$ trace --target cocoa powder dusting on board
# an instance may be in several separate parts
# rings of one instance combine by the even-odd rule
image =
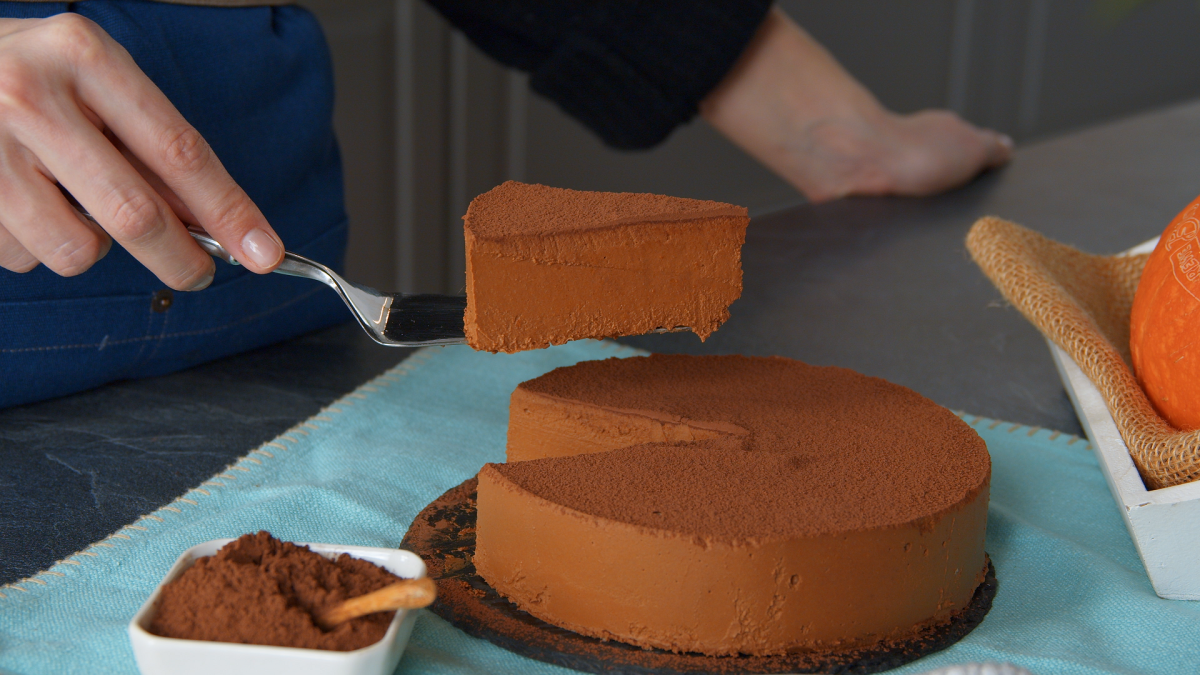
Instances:
[[[345,651],[363,648],[380,640],[386,632],[395,612],[377,613],[351,620],[327,632],[315,624],[312,615],[330,606],[397,582],[400,578],[371,563],[343,554],[333,561],[304,547],[278,540],[265,531],[246,535],[224,546],[213,556],[200,559],[162,590],[149,631],[163,637]]]

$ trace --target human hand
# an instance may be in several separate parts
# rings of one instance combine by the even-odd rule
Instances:
[[[931,110],[903,116],[888,112],[820,46],[778,8],[773,8],[749,48],[719,86],[701,104],[701,115],[734,142],[805,194],[812,202],[822,202],[850,195],[932,195],[964,184],[980,172],[1006,163],[1011,156],[1012,142],[1008,137],[990,130],[976,128],[949,111]]]
[[[989,130],[975,128],[948,110],[929,110],[907,115],[897,115],[883,110],[871,118],[849,117],[814,120],[806,128],[797,130],[766,163],[816,203],[851,195],[880,195],[924,196],[940,193],[965,184],[981,171],[1003,165],[1011,156],[1012,142],[1008,137]]]
[[[194,242],[183,223],[201,226],[252,272],[270,272],[282,259],[284,246],[255,204],[233,180],[200,134],[189,124],[118,43],[90,20],[68,13],[44,19],[0,19],[0,267],[23,273],[42,263],[63,277],[83,273],[107,253],[114,239],[169,287],[178,290],[200,290],[213,281],[214,261]],[[70,205],[59,184],[96,218],[93,224]]]

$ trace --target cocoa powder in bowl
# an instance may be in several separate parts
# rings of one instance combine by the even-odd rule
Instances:
[[[162,589],[148,632],[164,637],[251,644],[347,651],[363,648],[380,640],[386,632],[395,612],[376,613],[348,621],[326,632],[314,622],[313,615],[335,604],[397,582],[400,578],[369,562],[342,554],[334,561],[303,547],[279,540],[264,531],[243,536],[220,549],[215,555],[200,559]]]

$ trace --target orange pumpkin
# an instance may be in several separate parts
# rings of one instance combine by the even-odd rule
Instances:
[[[1200,428],[1200,198],[1197,198],[1170,222],[1146,264],[1135,295],[1131,316],[1130,346],[1135,374],[1141,386],[1160,415],[1176,428],[1188,431]]]

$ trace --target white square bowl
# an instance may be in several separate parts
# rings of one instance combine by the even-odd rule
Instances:
[[[354,651],[334,651],[168,638],[151,634],[146,630],[156,611],[156,604],[163,586],[176,578],[199,558],[211,556],[233,539],[218,539],[199,544],[184,551],[129,624],[128,631],[137,663],[142,675],[261,675],[265,673],[286,673],[293,675],[390,675],[397,665],[407,644],[416,616],[413,610],[398,610],[384,637],[376,643]],[[408,551],[393,549],[308,543],[297,543],[331,559],[342,553],[374,563],[403,578],[419,578],[426,576],[426,568],[419,556]]]
[[[1100,392],[1068,354],[1052,342],[1047,341],[1062,381],[1097,457],[1102,470],[1156,594],[1165,599],[1200,600],[1200,481],[1155,490],[1147,490]],[[1125,254],[1149,253],[1157,242],[1157,237],[1125,252]]]

